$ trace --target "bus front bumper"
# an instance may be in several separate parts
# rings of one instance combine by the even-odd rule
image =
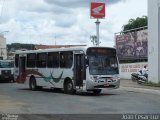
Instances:
[[[111,80],[110,82],[102,81],[99,80],[98,82],[92,81],[88,81],[88,84],[87,82],[86,86],[88,90],[94,89],[98,89],[109,88],[115,89],[119,88],[120,84],[120,79],[116,79],[118,80]]]
[[[12,74],[10,75],[0,75],[0,82],[8,82],[12,80],[14,80],[14,78]]]

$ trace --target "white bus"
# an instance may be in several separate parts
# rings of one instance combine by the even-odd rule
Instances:
[[[12,60],[0,60],[0,81],[3,82],[14,82],[14,61]]]
[[[96,94],[100,94],[102,88],[119,88],[120,83],[119,74],[118,62],[115,48],[99,47],[71,47],[69,48],[62,48],[46,49],[40,50],[22,51],[16,52],[15,57],[15,78],[17,83],[23,83],[28,84],[31,90],[35,90],[40,87],[46,87],[59,88],[63,89],[65,93],[69,94],[73,94],[77,91],[92,91]]]

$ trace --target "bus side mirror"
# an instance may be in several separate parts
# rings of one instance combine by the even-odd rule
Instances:
[[[86,68],[89,66],[89,59],[86,58],[85,60]]]

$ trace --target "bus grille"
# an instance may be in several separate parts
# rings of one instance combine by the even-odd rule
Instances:
[[[111,85],[107,86],[103,85],[97,85],[99,86],[94,86],[94,88],[113,88],[117,86],[115,85]]]
[[[11,70],[3,70],[2,69],[1,74],[6,76],[11,75]]]

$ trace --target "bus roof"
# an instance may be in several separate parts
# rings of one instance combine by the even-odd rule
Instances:
[[[85,53],[87,49],[90,48],[107,48],[116,49],[112,47],[101,47],[97,46],[99,47],[95,46],[80,46],[82,47],[77,46],[79,47],[75,46],[73,47],[69,47],[65,48],[67,47],[57,48],[44,49],[32,50],[28,50],[24,51],[18,50],[14,53],[18,54],[33,53],[49,52],[66,51],[71,51],[76,50],[74,51],[79,50],[83,50]]]

